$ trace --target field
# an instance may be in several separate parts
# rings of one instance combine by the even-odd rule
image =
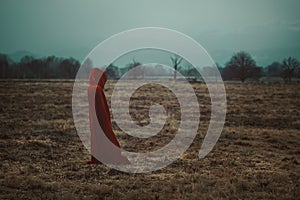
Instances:
[[[228,106],[226,121],[221,137],[213,150],[203,159],[198,159],[198,152],[208,126],[210,115],[210,101],[206,86],[199,83],[192,83],[200,104],[201,121],[196,138],[191,146],[178,160],[167,167],[151,173],[143,174],[130,174],[111,169],[104,165],[87,165],[90,156],[76,133],[72,116],[72,93],[73,81],[0,81],[1,102],[0,163],[0,199],[159,199],[300,199],[300,85],[294,84],[289,85],[279,84],[268,85],[262,84],[226,84]],[[177,104],[172,95],[168,93],[169,101],[165,102],[165,106],[175,112],[167,125],[159,135],[150,139],[137,139],[127,136],[119,130],[114,122],[114,129],[123,147],[127,150],[145,152],[154,150],[166,144],[176,134],[176,122],[178,115]],[[132,98],[131,113],[134,120],[141,125],[149,123],[146,111],[152,100],[140,102],[140,96],[147,94],[154,101],[159,100],[162,93],[150,87],[145,87]],[[109,100],[113,87],[113,83],[109,82],[106,87],[106,94]]]

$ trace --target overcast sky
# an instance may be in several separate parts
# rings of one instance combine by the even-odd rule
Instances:
[[[125,30],[133,28],[150,26],[171,28],[191,36],[204,46],[216,61],[222,64],[236,51],[243,50],[250,52],[260,65],[266,64],[272,60],[290,55],[300,58],[300,0],[208,0],[204,1],[198,0],[153,0],[149,1],[137,0],[106,0],[53,0],[49,1],[33,0],[20,1],[16,0],[0,0],[0,21],[1,27],[0,52],[9,54],[21,50],[29,51],[37,55],[54,55],[72,57],[82,60],[98,43],[112,35]]]

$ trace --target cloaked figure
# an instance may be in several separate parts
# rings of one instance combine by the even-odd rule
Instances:
[[[112,126],[109,109],[104,92],[104,86],[107,80],[107,76],[105,72],[97,68],[93,68],[90,73],[90,83],[88,89],[89,110],[89,114],[91,137],[91,159],[88,164],[100,163],[111,164],[129,164],[128,159],[121,154],[120,145],[112,129]]]

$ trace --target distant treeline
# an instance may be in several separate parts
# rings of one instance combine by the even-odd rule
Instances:
[[[31,56],[24,56],[19,62],[15,62],[11,60],[8,56],[4,54],[0,54],[0,78],[26,79],[67,79],[75,77],[80,65],[79,61],[73,58],[62,58],[51,56],[44,58],[35,58]]]
[[[0,54],[0,78],[3,79],[74,79],[80,66],[80,62],[73,58],[63,58],[52,56],[41,58],[35,58],[31,56],[24,56],[19,62],[15,62],[5,54]],[[217,65],[217,67],[224,81],[225,80],[238,80],[243,82],[247,79],[259,80],[262,77],[281,77],[286,82],[291,82],[292,78],[300,78],[300,65],[298,60],[292,57],[289,57],[279,62],[274,62],[266,67],[257,66],[255,60],[246,52],[241,52],[234,54],[230,60],[226,63],[224,67]],[[201,78],[201,76],[195,68],[190,65],[186,66],[181,65],[182,58],[175,56],[170,59],[173,68],[181,73],[182,75],[190,77]],[[107,67],[106,71],[110,79],[117,79],[130,70],[142,64],[134,60],[132,62],[121,68],[112,64]],[[162,75],[167,74],[162,67],[158,65],[148,70],[148,72],[152,70],[152,74]],[[216,76],[216,68],[208,66],[201,69],[205,74],[211,76],[211,77]],[[143,76],[146,71],[136,71],[136,76]],[[176,79],[176,73],[174,73],[174,79]]]

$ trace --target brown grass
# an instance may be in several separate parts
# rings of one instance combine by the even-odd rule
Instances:
[[[110,169],[103,165],[85,165],[90,156],[75,132],[71,108],[72,82],[9,82],[1,81],[0,86],[1,104],[0,165],[0,199],[155,199],[299,199],[300,189],[300,85],[280,85],[230,84],[226,85],[228,108],[226,123],[220,139],[214,149],[206,158],[199,160],[197,155],[208,125],[210,109],[209,97],[205,85],[201,84],[192,84],[198,96],[202,115],[197,137],[194,142],[185,154],[171,165],[158,171],[146,174],[129,174]],[[170,116],[167,124],[159,135],[148,140],[137,139],[127,136],[119,130],[114,123],[114,128],[125,149],[144,152],[151,151],[164,145],[174,137],[178,117],[176,109],[177,105],[173,98],[168,98],[163,104],[176,114]],[[146,94],[154,88],[145,88],[140,92],[136,93],[132,99],[131,110],[134,120],[142,125],[149,123],[146,111],[153,101],[157,100],[159,93],[152,92],[151,101],[140,101],[139,96]],[[109,100],[113,85],[109,83],[106,92]]]

